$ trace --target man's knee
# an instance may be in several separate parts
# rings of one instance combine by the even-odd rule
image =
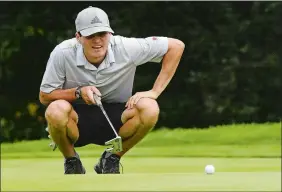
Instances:
[[[68,102],[64,100],[57,100],[53,102],[47,107],[45,114],[46,119],[49,125],[50,123],[52,127],[57,128],[65,127],[67,125],[70,113],[72,109],[72,107],[69,102]]]
[[[137,110],[138,108],[139,113],[141,116],[141,121],[146,124],[147,123],[154,124],[157,122],[160,111],[159,106],[156,100],[148,98],[143,98],[139,100],[136,106]]]

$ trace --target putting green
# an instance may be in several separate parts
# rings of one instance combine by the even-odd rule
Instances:
[[[189,158],[185,157],[181,158],[150,158],[124,157],[122,161],[124,168],[124,174],[120,175],[97,175],[93,170],[93,165],[97,162],[98,158],[82,158],[82,161],[87,171],[86,175],[63,175],[63,160],[59,158],[21,159],[1,159],[2,191],[14,190],[21,191],[63,191],[97,191],[151,191],[155,190],[170,191],[193,191],[198,190],[205,191],[217,190],[232,191],[237,190],[247,191],[251,190],[268,191],[281,191],[281,159],[277,158]],[[206,175],[203,168],[208,164],[213,164],[217,172],[213,175]]]

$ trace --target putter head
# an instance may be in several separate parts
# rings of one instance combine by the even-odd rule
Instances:
[[[120,136],[117,137],[106,142],[105,143],[106,147],[107,146],[109,147],[105,150],[108,152],[114,153],[121,152],[123,150],[122,147],[122,140]]]

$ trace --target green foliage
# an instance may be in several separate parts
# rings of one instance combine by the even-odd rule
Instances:
[[[90,5],[100,7],[106,11],[109,15],[112,27],[117,35],[138,37],[157,36],[166,36],[180,39],[185,43],[186,47],[177,72],[165,91],[158,99],[161,110],[160,119],[156,127],[207,127],[212,125],[248,122],[277,122],[281,118],[282,108],[279,104],[282,96],[281,65],[280,56],[282,52],[280,38],[282,34],[281,19],[281,2],[90,2],[68,2],[66,7],[66,2],[0,2],[0,16],[1,20],[0,31],[0,105],[1,131],[1,141],[12,141],[26,139],[35,139],[46,137],[44,133],[44,107],[40,106],[38,99],[39,88],[46,64],[51,51],[62,40],[73,37],[75,32],[74,21],[77,13],[82,9]],[[149,63],[138,68],[135,81],[134,91],[147,90],[151,88],[160,70],[160,65],[153,63]],[[31,102],[39,106],[35,115],[31,116],[27,109]]]

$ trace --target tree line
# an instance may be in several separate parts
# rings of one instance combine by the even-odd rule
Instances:
[[[38,100],[39,88],[49,55],[55,46],[65,39],[74,37],[75,31],[74,21],[78,12],[89,5],[100,7],[108,13],[111,26],[117,35],[134,37],[163,36],[177,38],[183,41],[186,47],[177,72],[168,87],[158,99],[161,111],[159,121],[155,129],[162,127],[175,128],[180,127],[191,128],[195,127],[205,128],[211,125],[250,122],[268,122],[279,121],[281,114],[282,82],[281,52],[281,45],[280,41],[282,32],[281,21],[281,13],[282,7],[280,2],[249,2],[0,2],[0,44],[1,48],[0,57],[0,109],[1,141],[12,141],[26,139],[39,139],[46,136],[44,129],[46,125],[44,117],[44,108]],[[134,92],[146,90],[151,88],[159,72],[161,65],[154,63],[149,63],[138,67],[134,84]]]

